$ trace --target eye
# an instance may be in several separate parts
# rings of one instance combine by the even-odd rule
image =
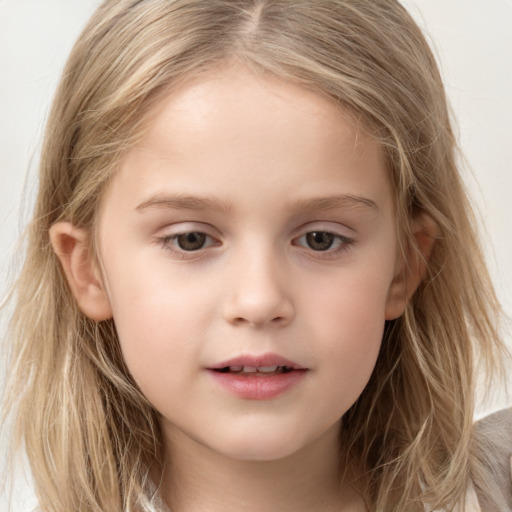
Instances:
[[[352,241],[352,240],[344,236],[327,231],[322,231],[312,231],[305,234],[298,238],[296,244],[309,248],[315,251],[322,252],[348,247]]]
[[[212,245],[215,243],[212,237],[203,232],[195,231],[190,231],[169,236],[162,239],[161,241],[164,248],[168,248],[175,251],[186,252],[191,252],[198,251]]]

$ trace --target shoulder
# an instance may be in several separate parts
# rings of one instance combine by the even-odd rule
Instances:
[[[473,453],[474,457],[473,472],[473,482],[482,510],[487,511],[505,512],[512,511],[512,407],[497,412],[477,422],[474,429]]]

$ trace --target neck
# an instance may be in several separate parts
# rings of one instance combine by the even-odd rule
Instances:
[[[361,498],[352,484],[356,473],[352,470],[346,471],[340,466],[338,429],[334,428],[325,435],[292,455],[278,460],[252,461],[234,459],[218,453],[196,442],[175,429],[166,436],[168,440],[168,461],[162,484],[162,496],[172,512],[229,512],[233,511],[256,512],[278,509],[282,512],[298,512],[315,510],[321,512],[341,511],[354,512],[365,511]],[[341,474],[347,475],[343,480]]]

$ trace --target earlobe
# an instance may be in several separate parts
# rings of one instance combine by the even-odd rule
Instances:
[[[91,255],[88,232],[74,226],[69,222],[58,222],[50,228],[50,238],[52,246],[61,263],[69,285],[79,307],[86,316],[96,321],[101,321],[112,317],[111,306],[98,268]]]
[[[414,240],[408,242],[403,255],[398,259],[393,280],[390,287],[387,299],[385,316],[386,320],[392,320],[397,318],[402,315],[408,302],[426,275],[428,262],[438,234],[438,226],[431,217],[424,213],[419,213],[412,221],[411,227]]]

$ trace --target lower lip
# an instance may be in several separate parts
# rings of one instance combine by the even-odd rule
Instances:
[[[209,372],[217,383],[231,393],[241,398],[252,400],[268,400],[279,396],[298,384],[304,377],[307,370],[295,370],[285,373],[267,376],[261,374],[245,376],[238,374],[218,372],[210,369]]]

